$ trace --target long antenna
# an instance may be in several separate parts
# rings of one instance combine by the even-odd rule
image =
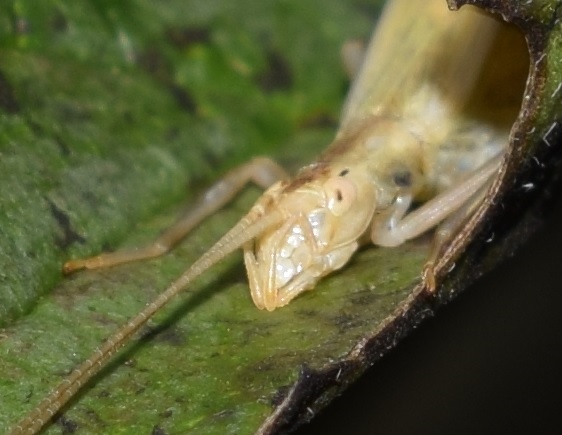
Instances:
[[[103,345],[97,348],[88,359],[75,369],[31,412],[12,428],[10,435],[29,434],[35,434],[74,396],[77,391],[101,370],[112,356],[158,311],[196,278],[215,264],[250,240],[256,237],[268,228],[280,222],[284,218],[280,212],[272,212],[266,217],[256,216],[257,212],[251,211],[206,252],[185,272],[151,303],[144,309],[105,341]]]

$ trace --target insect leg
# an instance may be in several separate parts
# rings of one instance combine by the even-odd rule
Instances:
[[[64,264],[63,270],[66,275],[82,268],[91,269],[96,269],[139,260],[152,258],[160,256],[168,252],[196,226],[206,218],[214,213],[230,201],[251,181],[265,189],[277,181],[287,177],[286,172],[270,158],[259,157],[230,171],[204,193],[190,210],[175,223],[167,229],[154,241],[146,246],[133,249],[122,250],[111,253],[105,253],[84,259],[70,260]]]
[[[424,280],[430,293],[434,292],[436,288],[436,281],[434,267],[444,247],[460,229],[470,216],[473,214],[484,199],[493,179],[489,179],[466,203],[448,217],[437,227],[433,238],[431,250],[424,268],[423,274]]]
[[[473,214],[484,199],[492,180],[490,179],[459,209],[444,220],[436,229],[433,240],[432,250],[429,257],[428,263],[434,263],[445,244],[453,237],[468,218]]]
[[[371,231],[371,239],[373,243],[382,246],[396,246],[408,240],[416,237],[437,225],[467,204],[471,204],[471,198],[478,197],[478,193],[497,172],[503,159],[503,154],[500,154],[472,173],[469,177],[450,189],[438,195],[413,211],[405,215],[402,219],[398,219],[395,213],[391,214],[391,220],[386,213],[375,217]],[[396,206],[400,213],[404,209],[399,201]]]

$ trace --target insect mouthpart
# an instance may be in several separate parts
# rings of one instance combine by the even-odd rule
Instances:
[[[323,227],[325,220],[325,211],[321,210],[316,210],[307,216],[302,215],[295,219],[289,220],[280,233],[279,247],[273,251],[274,256],[270,266],[270,272],[274,277],[276,287],[281,288],[287,286],[292,279],[298,281],[298,276],[303,270],[308,269],[316,263],[315,259],[321,247],[326,245],[327,241],[325,237],[325,227]],[[292,286],[296,284],[305,284],[294,282]]]
[[[287,304],[300,293],[313,287],[321,277],[343,266],[357,248],[357,242],[337,247],[329,246],[333,233],[333,217],[326,208],[317,208],[308,213],[300,213],[289,217],[281,226],[266,233],[255,239],[251,246],[246,246],[244,255],[254,302],[258,308],[272,310]]]

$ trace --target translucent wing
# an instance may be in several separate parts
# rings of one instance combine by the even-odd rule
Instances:
[[[342,111],[340,133],[373,113],[383,113],[390,116],[404,116],[406,110],[415,111],[417,105],[423,111],[432,105],[426,101],[436,95],[452,112],[459,109],[472,89],[497,27],[496,21],[471,7],[465,7],[458,11],[449,11],[444,0],[393,0],[386,5],[367,49],[360,72],[352,87]],[[424,96],[418,97],[425,100],[416,104],[411,100],[424,89],[432,89]]]

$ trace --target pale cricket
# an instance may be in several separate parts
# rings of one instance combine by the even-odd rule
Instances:
[[[64,266],[65,274],[81,269],[95,269],[158,256],[167,252],[201,221],[221,208],[251,181],[267,190],[245,216],[160,295],[113,335],[66,378],[31,412],[12,428],[12,434],[36,434],[108,361],[150,318],[196,278],[233,251],[242,248],[252,298],[257,308],[272,311],[287,304],[304,291],[312,289],[321,278],[343,267],[360,246],[369,243],[382,247],[397,246],[439,225],[437,246],[442,245],[478,206],[500,167],[508,141],[509,130],[474,120],[461,112],[473,89],[499,25],[497,21],[472,7],[453,12],[448,10],[445,0],[395,0],[387,2],[342,111],[339,129],[334,140],[316,162],[304,167],[291,180],[278,165],[268,158],[257,158],[233,170],[213,185],[187,214],[151,244],[143,248],[104,254],[91,258],[69,261]]]

